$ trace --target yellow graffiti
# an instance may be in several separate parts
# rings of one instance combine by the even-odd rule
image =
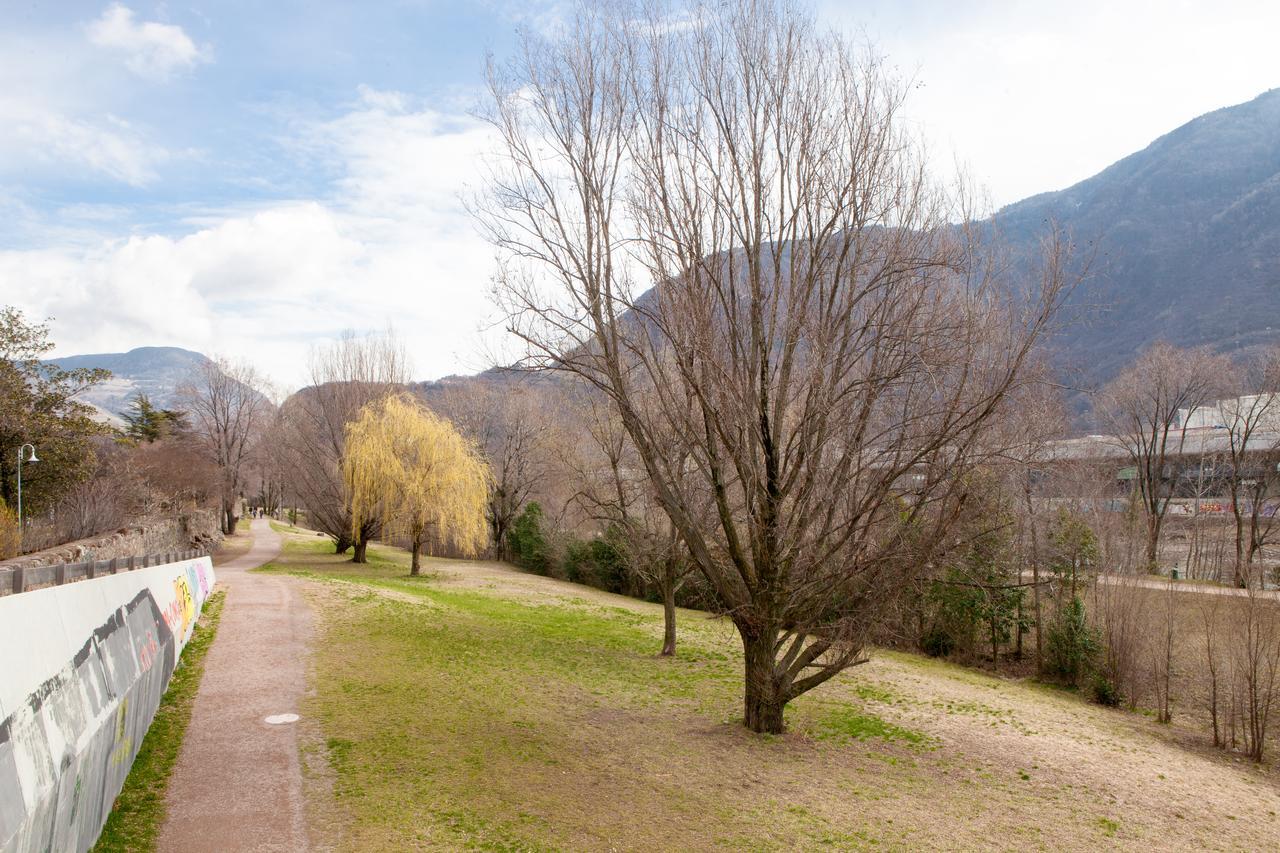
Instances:
[[[194,619],[195,611],[195,602],[188,582],[185,575],[180,575],[173,581],[175,600],[179,605],[182,618],[182,624],[179,636],[183,641],[188,635],[188,631]]]
[[[123,697],[117,708],[116,733],[115,739],[118,741],[124,737],[126,720],[129,702],[127,697]]]
[[[112,752],[110,758],[110,763],[114,766],[127,762],[132,754],[132,749],[133,743],[131,738],[125,738],[118,743]]]

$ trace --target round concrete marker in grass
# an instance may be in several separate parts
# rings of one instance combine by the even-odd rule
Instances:
[[[271,725],[279,725],[293,723],[299,721],[299,715],[292,713],[283,713],[281,714],[271,715],[264,718],[265,722]]]

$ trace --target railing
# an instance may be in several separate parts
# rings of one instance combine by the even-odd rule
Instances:
[[[206,556],[206,552],[197,550],[185,550],[143,556],[26,567],[0,567],[0,596],[21,593],[44,587],[57,586],[68,583]]]

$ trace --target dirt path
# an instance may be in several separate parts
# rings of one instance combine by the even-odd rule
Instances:
[[[1241,588],[1224,586],[1207,582],[1181,580],[1173,582],[1173,591],[1180,593],[1189,593],[1233,597],[1247,597],[1252,595],[1259,599],[1280,600],[1280,590],[1250,590]],[[1169,590],[1169,581],[1146,576],[1140,577],[1100,573],[1097,577],[1098,582],[1113,585],[1120,585],[1162,591]],[[1023,581],[1032,581],[1034,576],[1031,571],[1022,571]],[[1051,574],[1041,571],[1041,583],[1046,583]]]
[[[252,521],[253,544],[248,553],[216,569],[219,586],[227,589],[227,599],[218,634],[206,660],[206,668],[180,756],[168,789],[168,814],[159,839],[160,851],[300,851],[307,848],[296,726],[291,723],[269,724],[266,717],[295,713],[304,690],[312,615],[297,578],[247,573],[278,555],[283,542],[264,519]]]

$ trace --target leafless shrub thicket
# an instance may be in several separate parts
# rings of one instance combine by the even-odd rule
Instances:
[[[1272,717],[1279,700],[1277,677],[1280,673],[1280,608],[1274,600],[1264,599],[1253,590],[1238,601],[1222,602],[1220,595],[1200,604],[1204,636],[1204,665],[1209,679],[1207,706],[1215,745],[1228,749],[1239,750],[1255,761],[1262,761]]]
[[[524,505],[548,486],[557,453],[556,443],[567,431],[564,424],[557,423],[553,413],[558,405],[549,392],[515,376],[502,381],[470,383],[446,388],[431,403],[433,408],[449,418],[481,448],[489,464],[493,479],[488,505],[491,545],[494,556],[503,561],[511,558],[508,535],[512,524]]]

